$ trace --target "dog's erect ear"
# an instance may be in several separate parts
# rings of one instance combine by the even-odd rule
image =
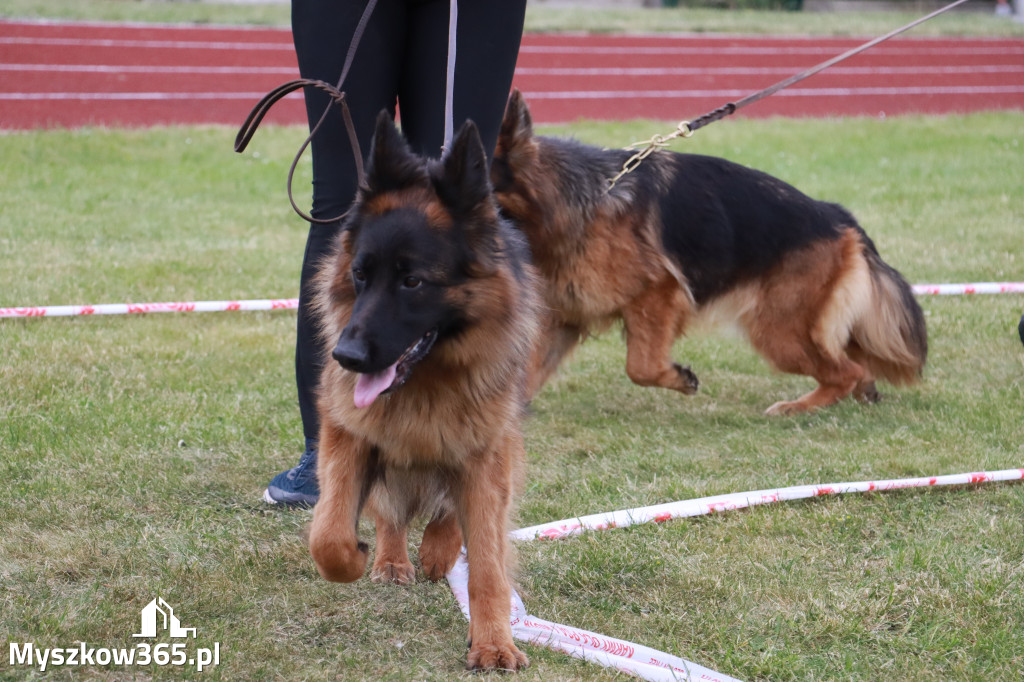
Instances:
[[[518,89],[514,89],[510,95],[502,122],[499,139],[503,147],[507,150],[513,148],[516,143],[531,139],[533,135],[532,119],[524,97]]]
[[[492,196],[487,159],[477,127],[472,121],[467,121],[460,129],[453,141],[449,152],[435,168],[434,178],[435,190],[440,200],[455,219],[472,254],[468,265],[471,276],[484,277],[494,272],[497,249],[496,243],[498,228],[497,207]]]
[[[413,154],[404,138],[396,128],[393,120],[387,110],[382,110],[378,116],[365,179],[367,189],[373,194],[397,190],[412,186],[428,184],[429,180],[423,160]]]
[[[452,143],[450,150],[441,163],[440,177],[435,177],[435,188],[440,199],[454,215],[465,215],[490,199],[491,189],[487,159],[477,127],[472,121],[466,121],[459,130]]]

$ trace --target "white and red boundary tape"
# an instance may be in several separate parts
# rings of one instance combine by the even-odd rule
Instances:
[[[47,317],[132,314],[182,312],[217,312],[297,309],[299,299],[261,299],[259,300],[242,300],[111,304],[22,307],[0,308],[0,318],[26,318]]]
[[[547,523],[513,531],[509,536],[516,540],[555,539],[579,534],[587,530],[601,530],[708,514],[777,502],[848,493],[879,492],[913,488],[973,484],[1024,479],[1024,468],[1008,470],[889,480],[806,485],[721,495],[632,509],[602,513]],[[518,594],[513,591],[511,621],[513,636],[517,639],[561,651],[569,655],[654,682],[677,680],[702,680],[726,682],[738,682],[736,679],[673,655],[619,639],[544,620],[528,614]],[[465,617],[469,618],[468,593],[468,565],[464,552],[446,577]]]
[[[25,318],[156,313],[169,312],[220,312],[297,309],[298,299],[279,299],[143,303],[7,307],[0,307],[0,318]],[[984,282],[960,284],[925,284],[912,286],[916,295],[954,295],[1024,293],[1024,282]]]
[[[952,284],[919,284],[912,287],[914,293],[918,295],[961,295],[1015,293],[1024,293],[1024,282],[984,282],[980,283]]]

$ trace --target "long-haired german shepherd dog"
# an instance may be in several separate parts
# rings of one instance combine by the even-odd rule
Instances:
[[[310,531],[309,546],[319,572],[326,580],[348,582],[363,576],[369,547],[358,539],[357,522],[364,513],[376,522],[376,552],[371,574],[375,582],[414,583],[416,573],[407,553],[407,526],[416,515],[429,518],[418,556],[427,578],[439,581],[453,565],[464,542],[469,555],[470,644],[468,668],[518,669],[527,665],[527,657],[515,647],[511,634],[507,526],[525,452],[520,427],[526,399],[525,384],[531,353],[538,335],[539,283],[523,236],[500,217],[490,186],[484,150],[475,125],[465,123],[442,161],[426,161],[412,154],[389,116],[382,112],[377,123],[366,179],[340,236],[336,252],[320,270],[318,302],[327,349],[334,357],[322,374],[318,406],[321,419],[318,473],[321,491]]]
[[[492,180],[500,207],[524,230],[545,283],[545,299],[552,313],[531,372],[531,391],[539,389],[568,352],[585,336],[621,317],[625,326],[628,376],[638,385],[666,387],[690,394],[697,390],[698,379],[690,369],[670,361],[671,347],[698,312],[737,322],[756,350],[780,371],[814,377],[819,387],[797,400],[775,403],[768,414],[794,414],[834,403],[851,394],[864,402],[877,401],[876,376],[897,384],[914,382],[922,372],[927,350],[925,320],[907,282],[880,257],[873,243],[846,208],[810,198],[778,179],[720,158],[667,152],[652,155],[608,191],[608,180],[618,172],[631,152],[590,147],[570,140],[534,136],[526,102],[514,91],[507,107],[492,169]]]

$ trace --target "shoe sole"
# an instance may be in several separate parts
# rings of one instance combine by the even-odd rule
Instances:
[[[263,494],[263,501],[269,504],[286,507],[299,508],[311,508],[315,505],[315,501],[313,502],[303,499],[287,500],[289,499],[275,499],[270,493],[269,488],[266,488]]]

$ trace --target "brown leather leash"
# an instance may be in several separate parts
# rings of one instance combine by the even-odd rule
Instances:
[[[625,161],[620,172],[609,180],[608,191],[624,176],[634,170],[651,154],[668,145],[671,140],[681,137],[688,138],[697,130],[709,124],[731,115],[740,109],[754,103],[891,38],[962,4],[969,0],[957,0],[927,15],[917,19],[901,27],[788,78],[747,96],[735,102],[730,102],[690,121],[681,121],[672,132],[666,135],[654,135],[649,140],[633,143],[626,149],[634,149],[643,145],[642,149]]]
[[[292,162],[288,175],[287,188],[289,200],[296,213],[309,222],[319,224],[330,224],[339,221],[345,214],[329,219],[314,218],[300,209],[294,199],[292,187],[294,174],[301,157],[326,119],[331,107],[335,103],[339,105],[352,150],[357,172],[358,182],[362,184],[364,175],[363,158],[347,101],[345,92],[341,89],[352,65],[357,48],[378,0],[369,0],[353,34],[340,77],[336,86],[321,80],[303,78],[290,81],[281,85],[269,92],[253,107],[236,136],[234,150],[240,153],[244,151],[259,125],[274,104],[292,92],[308,86],[317,88],[331,94],[331,99],[323,114],[300,147]]]

